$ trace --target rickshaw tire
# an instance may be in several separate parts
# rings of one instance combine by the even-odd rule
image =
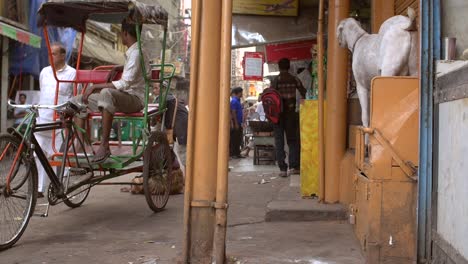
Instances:
[[[0,251],[2,251],[11,248],[21,238],[29,223],[30,218],[33,216],[37,200],[38,190],[38,174],[36,165],[34,159],[27,159],[26,157],[25,161],[29,167],[29,172],[30,172],[26,178],[31,177],[32,181],[32,190],[29,190],[28,193],[32,192],[31,201],[27,209],[27,213],[25,218],[23,218],[23,222],[21,228],[17,233],[11,240],[6,243],[0,242]],[[5,140],[14,144],[19,147],[21,140],[17,135],[9,134],[0,134],[0,142]],[[26,147],[23,151],[27,151]]]
[[[77,208],[81,206],[84,203],[88,196],[90,191],[91,187],[85,185],[83,186],[86,186],[87,190],[83,191],[84,195],[84,196],[80,201],[75,203],[75,202],[71,201],[74,199],[71,199],[67,198],[63,199],[64,204],[68,206],[68,207],[74,209],[72,208]]]
[[[172,185],[172,166],[173,161],[170,147],[167,138],[166,133],[161,131],[156,131],[151,133],[143,157],[143,184],[144,194],[149,207],[155,212],[159,212],[164,210],[169,198]],[[163,171],[161,174],[167,176],[158,179],[156,174],[153,173],[158,170]],[[153,198],[160,199],[156,203]],[[160,182],[165,185],[161,187]],[[161,193],[161,188],[163,188],[163,193]]]

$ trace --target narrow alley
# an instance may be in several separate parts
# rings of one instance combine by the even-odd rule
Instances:
[[[182,241],[183,195],[172,195],[165,210],[155,215],[148,209],[143,196],[120,192],[121,186],[98,186],[91,191],[90,196],[81,208],[71,209],[63,205],[53,207],[48,218],[33,217],[21,241],[9,250],[1,253],[1,263],[42,264],[68,263],[73,264],[91,263],[154,264],[173,264],[180,260]],[[227,257],[230,263],[240,264],[257,263],[281,264],[285,263],[314,264],[359,264],[364,263],[357,240],[354,237],[351,226],[346,221],[290,222],[265,222],[266,207],[269,202],[276,199],[281,190],[289,187],[290,179],[276,177],[278,167],[265,165],[253,167],[252,157],[231,161],[232,170],[229,175],[229,212],[227,250]],[[37,206],[36,212],[42,212],[44,206]],[[129,175],[122,178],[131,179],[133,175]],[[261,184],[263,178],[265,183]]]

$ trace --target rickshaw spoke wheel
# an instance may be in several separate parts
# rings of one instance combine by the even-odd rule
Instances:
[[[71,193],[66,196],[69,197],[63,200],[66,205],[71,208],[76,208],[81,206],[87,198],[90,191],[91,185],[87,184],[82,186],[75,190]]]
[[[155,212],[163,210],[166,205],[169,198],[172,182],[172,159],[171,150],[167,140],[166,134],[158,131],[151,134],[146,148],[144,153],[143,162],[144,160],[143,173],[143,185],[145,197],[150,208]]]
[[[64,203],[71,208],[76,208],[81,206],[84,202],[88,196],[91,188],[91,184],[84,184],[75,190],[67,194],[67,198],[63,199]],[[90,179],[92,176],[92,171],[82,175],[77,175],[70,171],[63,178],[63,184],[66,185],[68,181],[69,187],[84,180]],[[67,179],[69,176],[70,180]]]
[[[14,245],[22,235],[25,230],[34,211],[37,197],[37,169],[33,160],[28,159],[26,153],[27,149],[23,147],[22,152],[19,156],[12,174],[10,184],[10,192],[6,192],[7,179],[10,169],[13,164],[21,143],[19,139],[11,135],[5,134],[0,136],[0,186],[4,186],[0,192],[0,250],[4,250]]]

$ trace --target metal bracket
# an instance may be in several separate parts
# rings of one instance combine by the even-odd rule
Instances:
[[[378,129],[374,128],[359,127],[361,128],[359,128],[364,134],[368,134],[372,136],[384,147],[389,151],[392,157],[397,163],[403,171],[407,177],[411,179],[413,181],[418,181],[417,172],[418,171],[416,167],[410,162],[409,161],[405,161],[401,158],[400,157],[392,146],[390,142],[384,137]]]

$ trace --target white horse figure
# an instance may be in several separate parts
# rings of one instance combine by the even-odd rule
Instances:
[[[415,29],[415,21],[416,15],[414,9],[408,8],[408,16],[398,15],[387,19],[381,26],[378,34],[369,34],[363,30],[359,23],[354,18],[348,18],[341,21],[337,29],[337,38],[341,47],[347,47],[353,54],[353,58],[352,67],[357,86],[357,91],[362,111],[362,123],[364,127],[369,127],[369,94],[372,79],[377,76],[414,76],[418,75],[417,52],[418,38]]]

